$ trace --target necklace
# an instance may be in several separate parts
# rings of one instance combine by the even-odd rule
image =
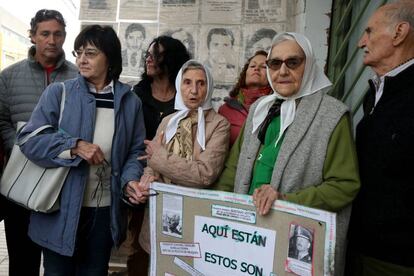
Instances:
[[[167,93],[162,93],[152,92],[152,96],[157,100],[164,102],[168,101],[174,98],[175,94],[175,90],[168,89]]]

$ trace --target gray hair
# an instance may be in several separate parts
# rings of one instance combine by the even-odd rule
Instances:
[[[386,6],[385,15],[389,18],[390,22],[397,24],[398,23],[404,21],[404,22],[408,22],[410,24],[411,30],[414,30],[414,4],[412,0],[400,0],[392,3]]]
[[[200,63],[199,62],[190,60],[186,65],[184,69],[183,67],[182,75],[183,74],[187,71],[190,70],[194,70],[198,69],[203,71],[205,74],[205,71],[204,66]]]
[[[287,33],[285,33],[280,35],[272,41],[272,47],[273,49],[273,45],[274,47],[275,45],[287,40],[296,41],[296,39],[291,35]]]

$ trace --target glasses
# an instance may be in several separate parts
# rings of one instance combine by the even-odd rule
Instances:
[[[92,199],[96,199],[97,201],[97,207],[99,207],[101,200],[103,195],[104,189],[109,188],[107,183],[106,185],[104,182],[106,176],[106,172],[110,165],[109,163],[105,158],[101,166],[97,168],[95,174],[98,178],[98,182],[91,196]]]
[[[121,198],[121,199],[125,204],[134,209],[144,209],[146,205],[147,204],[137,204],[131,203],[126,195],[124,194]],[[159,195],[159,191],[158,193],[155,189],[152,188],[149,188],[149,192],[148,197],[157,196]]]
[[[146,52],[144,57],[146,58],[144,59],[150,58],[155,61],[160,59],[161,57],[162,59],[163,53],[164,52],[159,52],[158,54],[154,54],[150,52]]]
[[[274,70],[278,70],[281,68],[282,64],[285,64],[288,68],[293,70],[297,68],[303,63],[304,59],[305,58],[299,57],[293,57],[285,60],[277,59],[272,59],[266,60],[266,64],[270,69]]]
[[[100,51],[96,49],[88,49],[84,50],[73,50],[72,53],[75,58],[81,58],[82,54],[88,59],[92,59],[96,57],[101,51]]]

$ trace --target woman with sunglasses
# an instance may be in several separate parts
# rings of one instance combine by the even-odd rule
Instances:
[[[260,97],[267,95],[271,92],[271,87],[270,87],[266,77],[266,63],[267,52],[261,50],[256,52],[253,56],[248,59],[241,72],[237,83],[230,93],[230,97],[224,99],[225,103],[219,108],[218,113],[225,117],[231,123],[231,128],[230,147],[234,143],[240,132],[240,130],[246,119],[251,105]]]
[[[267,76],[274,93],[263,97],[251,106],[248,118],[240,135],[232,148],[223,173],[218,182],[220,189],[229,189],[234,186],[234,192],[252,195],[257,211],[260,215],[268,214],[275,200],[280,199],[307,206],[337,212],[337,223],[335,263],[336,274],[341,275],[343,267],[346,231],[348,226],[351,203],[359,190],[360,183],[348,109],[344,104],[326,94],[331,84],[321,69],[317,66],[309,40],[305,36],[295,33],[283,33],[276,36],[273,40],[271,49],[267,58]]]
[[[136,158],[143,153],[145,131],[141,103],[129,86],[118,81],[122,69],[121,48],[120,42],[114,30],[110,27],[92,25],[84,28],[76,38],[73,51],[79,71],[78,77],[61,83],[50,84],[43,93],[29,121],[20,134],[19,139],[42,126],[50,124],[52,126],[39,135],[32,137],[21,148],[29,159],[44,167],[70,166],[70,170],[60,194],[60,210],[48,214],[32,212],[29,228],[29,237],[43,248],[45,275],[108,275],[108,265],[112,247],[117,246],[125,239],[127,219],[126,209],[122,202],[123,188],[140,179],[144,167]],[[62,116],[60,112],[62,98],[64,103]]]

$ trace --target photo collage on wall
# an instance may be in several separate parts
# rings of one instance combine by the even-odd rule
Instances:
[[[120,39],[122,46],[123,69],[121,80],[132,85],[136,84],[140,79],[145,67],[145,53],[151,41],[159,35],[166,35],[181,40],[189,51],[192,57],[206,64],[211,70],[214,78],[215,88],[212,99],[216,111],[237,81],[240,71],[246,61],[250,57],[258,50],[268,50],[274,35],[283,31],[295,31],[294,21],[290,15],[294,13],[296,1],[278,0],[246,0],[242,1],[224,0],[93,0],[81,0],[80,18],[82,26],[93,24],[108,25],[114,28]]]

